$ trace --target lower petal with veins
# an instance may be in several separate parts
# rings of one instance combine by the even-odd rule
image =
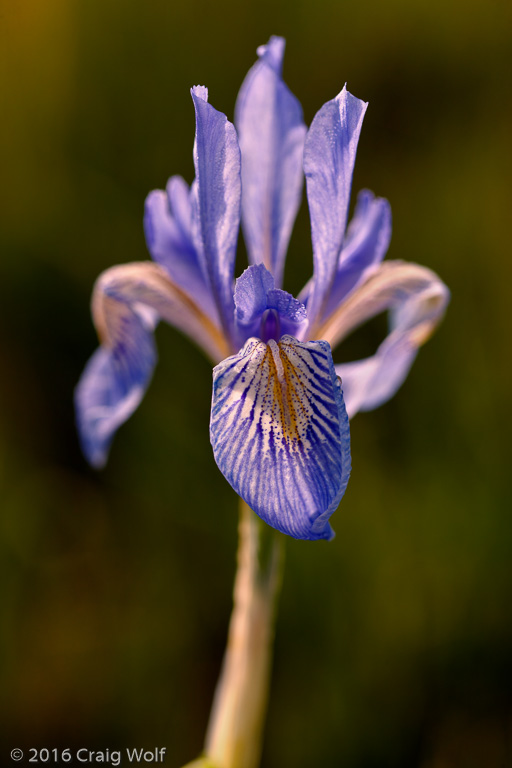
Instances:
[[[348,421],[344,405],[340,382],[335,372],[329,345],[325,342],[299,342],[292,336],[283,336],[278,343],[272,340],[267,344],[255,338],[250,339],[238,354],[225,360],[214,369],[210,436],[217,464],[234,489],[262,519],[277,529],[296,538],[309,539],[332,538],[333,532],[327,520],[337,506],[346,488],[350,472],[350,443]]]

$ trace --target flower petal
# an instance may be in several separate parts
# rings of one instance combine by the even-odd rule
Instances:
[[[359,193],[354,216],[348,228],[346,239],[339,258],[337,270],[325,309],[324,319],[335,310],[340,303],[346,299],[353,289],[367,277],[369,272],[381,263],[387,251],[391,237],[391,209],[388,201],[382,198],[376,198],[369,190],[364,190]]]
[[[268,310],[274,310],[277,315],[279,331],[277,338],[287,333],[296,337],[307,324],[307,315],[304,305],[287,292],[274,288],[274,279],[272,275],[263,264],[249,266],[236,281],[234,294],[236,323],[241,345],[251,336],[262,338],[262,321],[264,313]]]
[[[383,198],[376,198],[369,190],[364,190],[359,193],[354,215],[349,225],[342,250],[339,257],[337,269],[324,311],[323,323],[327,318],[358,284],[367,278],[370,271],[382,261],[388,249],[391,236],[391,210],[388,201]],[[307,305],[313,285],[312,278],[299,294],[299,300]]]
[[[75,393],[77,423],[83,451],[90,463],[98,467],[104,465],[115,431],[137,408],[149,383],[156,361],[156,351],[152,333],[159,317],[188,334],[217,363],[229,350],[219,330],[191,299],[172,282],[163,267],[148,261],[115,267],[102,274],[96,283],[93,299],[93,317],[102,345],[94,354],[85,369]]]
[[[390,309],[390,332],[373,357],[361,361],[337,366],[336,371],[342,378],[347,408],[350,418],[359,410],[371,410],[391,398],[403,382],[420,346],[427,341],[444,314],[450,295],[446,285],[431,271],[418,265],[396,261],[385,262],[362,284],[358,287],[320,329],[323,338],[327,339],[333,347],[363,322],[385,310]]]
[[[274,288],[274,277],[263,264],[249,266],[236,281],[234,295],[236,323],[240,333],[242,343],[250,336],[259,336],[259,327],[263,313],[268,309],[267,300],[268,292]]]
[[[255,264],[263,263],[274,276],[276,286],[281,287],[285,257],[293,225],[300,203],[303,180],[302,167],[303,146],[306,132],[301,105],[282,80],[281,74],[285,43],[281,37],[271,37],[268,44],[258,49],[259,60],[250,70],[241,87],[236,104],[235,117],[242,157],[242,217],[245,237],[250,261]]]
[[[304,167],[311,221],[314,262],[314,280],[308,307],[311,335],[315,336],[314,325],[323,315],[327,299],[333,283],[346,228],[351,185],[358,141],[367,104],[351,95],[344,87],[338,96],[324,105],[316,115],[307,134],[304,150]]]
[[[297,338],[308,325],[306,308],[303,304],[287,292],[280,289],[269,290],[267,300],[268,308],[276,311],[279,317],[281,335],[290,335]]]
[[[408,340],[406,336],[398,336],[394,338],[388,337],[373,357],[351,363],[336,365],[336,371],[342,379],[347,412],[350,419],[359,411],[367,411],[378,407],[394,396],[406,378],[417,354],[418,348]]]
[[[178,227],[184,238],[191,242],[191,213],[190,190],[188,185],[181,176],[176,175],[169,179],[166,188],[169,204]]]
[[[330,539],[333,535],[328,519],[338,505],[347,485],[350,472],[350,447],[349,428],[340,383],[335,373],[329,345],[322,341],[302,343],[290,336],[283,336],[278,343],[272,340],[267,344],[252,338],[237,355],[228,358],[214,368],[210,437],[217,465],[234,489],[262,519],[280,531],[300,539]]]
[[[191,91],[196,113],[196,131],[194,147],[194,160],[196,175],[196,189],[199,220],[199,237],[213,296],[216,303],[223,328],[227,337],[233,340],[233,279],[240,215],[241,186],[240,171],[240,151],[235,129],[223,114],[214,109],[207,101],[207,89],[197,85]]]
[[[122,353],[100,346],[88,361],[75,392],[75,404],[77,428],[83,453],[91,465],[97,468],[103,467],[107,461],[109,449],[116,431],[132,414],[140,404],[151,378],[157,357],[152,335],[144,331],[141,323],[134,317],[130,326],[131,338],[138,338],[137,353],[127,365]]]
[[[170,178],[165,191],[154,189],[145,200],[144,227],[148,249],[153,259],[164,267],[177,285],[194,298],[210,318],[218,323],[218,313],[211,291],[208,279],[204,272],[193,242],[190,195],[188,186],[181,177],[175,176]]]

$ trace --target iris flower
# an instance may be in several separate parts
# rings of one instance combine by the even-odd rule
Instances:
[[[233,488],[266,523],[298,539],[330,539],[333,535],[329,520],[345,491],[351,470],[349,420],[358,411],[373,409],[389,399],[403,383],[420,345],[428,338],[444,312],[450,294],[433,271],[402,261],[383,261],[392,234],[389,202],[365,190],[359,194],[352,219],[347,228],[351,184],[358,141],[367,104],[344,90],[323,106],[307,131],[300,104],[281,78],[285,40],[273,36],[248,74],[237,97],[234,125],[208,102],[207,88],[198,85],[191,90],[196,118],[194,151],[195,178],[190,188],[180,176],[171,176],[165,191],[152,191],[146,200],[144,222],[147,245],[153,260],[112,267],[98,277],[91,309],[101,344],[87,365],[76,391],[77,420],[83,451],[92,465],[104,465],[115,432],[138,406],[151,379],[157,356],[152,332],[161,319],[188,335],[214,363],[210,437],[216,463]],[[286,252],[302,193],[304,174],[310,215],[313,252],[313,276],[296,299],[282,288]],[[331,351],[365,320],[389,310],[389,334],[371,358],[335,366]],[[241,219],[250,265],[234,282],[235,258]]]

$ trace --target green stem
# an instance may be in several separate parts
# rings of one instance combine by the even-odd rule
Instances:
[[[204,755],[216,768],[257,768],[260,760],[262,735],[267,704],[273,645],[275,609],[280,586],[283,556],[282,537],[260,520],[241,499],[240,509],[238,563],[233,596],[234,601],[222,671],[218,682],[207,732]]]

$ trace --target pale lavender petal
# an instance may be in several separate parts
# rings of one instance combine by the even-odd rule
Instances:
[[[189,188],[181,177],[176,176],[169,179],[166,191],[153,190],[145,200],[144,228],[148,249],[153,259],[167,270],[173,281],[198,303],[213,321],[219,323],[218,315],[208,279],[204,273],[193,240],[191,213],[191,206]]]
[[[225,334],[230,339],[234,339],[233,279],[240,215],[241,186],[240,171],[240,151],[235,129],[223,114],[214,109],[207,101],[207,88],[196,86],[191,91],[196,113],[196,133],[194,147],[194,162],[195,166],[200,249],[204,257],[211,288]]]
[[[450,295],[446,286],[432,271],[418,265],[393,261],[383,263],[363,284],[356,288],[347,300],[321,329],[322,336],[334,346],[352,331],[368,319],[386,310],[390,310],[390,332],[373,357],[352,363],[337,365],[336,370],[342,379],[347,411],[351,418],[358,410],[370,410],[383,403],[393,396],[405,379],[420,346],[427,341],[444,314]]]
[[[324,319],[335,310],[340,303],[345,300],[354,288],[366,279],[370,271],[376,268],[382,261],[387,251],[391,237],[391,209],[388,201],[382,198],[375,198],[371,192],[366,190],[359,193],[355,213],[348,229],[346,239],[339,258],[337,270],[324,312]]]
[[[290,336],[283,336],[278,343],[272,340],[267,344],[252,338],[238,354],[223,361],[214,370],[210,436],[217,465],[234,489],[262,519],[278,530],[299,539],[330,539],[333,535],[328,519],[337,507],[346,488],[350,472],[350,444],[349,427],[339,380],[335,373],[329,345],[324,342],[301,343]]]
[[[191,230],[192,240],[198,260],[205,282],[210,286],[210,275],[204,253],[201,215],[199,199],[199,189],[197,179],[194,180],[191,185],[190,190],[191,220]]]
[[[348,416],[352,418],[358,411],[368,411],[376,408],[394,396],[407,376],[418,351],[418,347],[413,344],[404,335],[399,337],[386,339],[373,357],[351,363],[336,365],[336,372],[341,377]]]
[[[286,253],[293,225],[300,203],[303,180],[302,163],[305,129],[301,105],[282,80],[281,74],[285,43],[281,37],[271,37],[268,44],[258,49],[259,60],[250,70],[241,87],[236,105],[235,118],[242,157],[242,221],[250,261],[255,264],[263,263],[274,276],[276,287],[281,287]]]
[[[188,185],[182,177],[177,175],[169,178],[166,189],[170,205],[176,222],[184,237],[191,243],[191,212],[190,189]]]
[[[95,352],[87,364],[75,391],[75,405],[77,429],[83,453],[91,465],[97,468],[103,467],[107,460],[110,447],[116,431],[132,414],[141,402],[152,376],[157,356],[152,334],[146,330],[138,317],[134,313],[126,327],[134,344],[128,351],[122,346],[112,349],[101,346]]]
[[[367,104],[351,95],[344,87],[338,96],[324,105],[316,115],[307,134],[304,150],[304,167],[311,221],[314,263],[313,287],[308,302],[308,314],[312,330],[322,316],[335,276],[346,229],[352,177],[358,141]]]
[[[82,446],[87,459],[95,466],[102,466],[106,461],[109,448],[116,430],[137,408],[150,381],[156,359],[153,331],[158,319],[163,319],[190,336],[214,362],[221,360],[229,351],[220,331],[193,301],[177,286],[173,283],[164,268],[149,261],[111,268],[101,275],[96,284],[92,304],[94,321],[102,344],[87,365],[75,393],[76,418]]]
[[[354,215],[349,225],[339,258],[336,273],[323,314],[322,323],[328,317],[356,286],[367,278],[370,271],[382,261],[388,249],[391,236],[391,209],[388,201],[383,198],[375,198],[372,192],[364,190],[359,193]],[[313,285],[312,278],[302,290],[298,298],[307,306]]]

